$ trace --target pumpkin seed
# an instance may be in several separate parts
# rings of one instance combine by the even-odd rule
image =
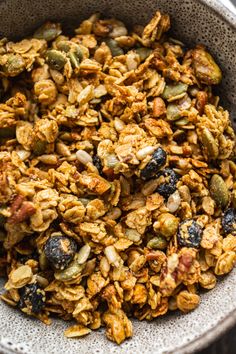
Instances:
[[[72,66],[74,68],[78,68],[79,66],[80,61],[79,60],[76,54],[77,53],[71,52],[69,52],[68,55],[69,58]]]
[[[63,41],[59,41],[57,44],[57,48],[61,51],[65,51],[63,52],[68,53],[70,51],[71,47],[71,43],[68,41],[61,40]]]
[[[112,56],[116,56],[123,55],[124,53],[123,49],[119,47],[119,46],[116,40],[112,39],[108,38],[110,39],[106,39],[105,42],[110,49],[112,54]]]
[[[42,155],[42,153],[43,155],[46,149],[47,143],[46,141],[38,140],[39,141],[35,141],[35,142],[32,149],[34,154],[38,156]]]
[[[162,98],[166,99],[167,100],[172,99],[173,101],[175,97],[178,97],[178,99],[180,98],[179,96],[186,93],[187,89],[188,89],[188,85],[181,82],[174,84],[166,85],[164,90],[162,94]]]
[[[146,59],[152,52],[152,50],[148,48],[142,47],[140,48],[138,48],[135,50],[136,52],[139,56],[141,61],[147,60]]]
[[[204,128],[202,131],[201,136],[201,140],[203,145],[205,149],[205,151],[209,159],[214,160],[218,157],[219,153],[218,145],[217,144],[212,134],[208,128]]]
[[[139,234],[137,230],[133,229],[126,229],[125,232],[126,237],[130,240],[134,242],[138,242],[141,240],[141,236],[140,232]]]
[[[198,78],[201,83],[208,85],[215,85],[220,83],[222,79],[222,73],[219,67],[216,63],[211,55],[203,48],[198,48],[193,51],[193,66],[195,73],[196,77]]]
[[[92,199],[82,198],[78,198],[79,201],[86,207],[91,200]]]
[[[10,54],[8,57],[6,64],[3,65],[3,71],[7,74],[12,77],[19,75],[20,73],[24,71],[25,67],[25,62],[22,56],[18,54]]]
[[[61,34],[61,28],[60,24],[56,23],[47,22],[44,24],[36,30],[34,34],[34,38],[40,39],[44,39],[47,41],[51,41]]]
[[[64,66],[66,62],[66,58],[64,54],[58,50],[52,49],[53,50],[48,50],[46,54],[46,59],[51,69],[57,70],[60,71]]]
[[[78,259],[74,259],[69,265],[67,268],[61,271],[57,271],[54,273],[55,279],[59,280],[60,281],[69,281],[78,277],[79,274],[81,273],[85,266],[85,264],[79,264],[77,260]]]
[[[80,46],[78,45],[77,44],[75,51],[74,51],[77,57],[80,62],[83,60],[83,53]]]
[[[188,124],[189,122],[188,118],[186,117],[182,117],[184,118],[178,119],[177,122],[176,120],[174,124],[177,126],[184,126]]]
[[[166,239],[167,238],[163,238],[165,237],[159,235],[159,236],[154,237],[148,241],[150,242],[147,243],[147,247],[152,249],[156,249],[163,250],[167,248],[168,243]]]
[[[178,105],[174,103],[169,103],[171,104],[168,104],[166,113],[167,117],[168,120],[172,121],[179,120],[177,119],[181,118],[181,110],[178,106]]]
[[[216,204],[223,208],[224,207],[228,204],[229,198],[229,192],[227,186],[224,181],[222,177],[220,175],[214,174],[211,179],[210,182],[210,192],[213,199],[215,200]]]

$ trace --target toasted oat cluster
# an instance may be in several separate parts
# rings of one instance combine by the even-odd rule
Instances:
[[[236,259],[236,192],[235,137],[228,112],[219,105],[219,98],[212,93],[212,86],[219,84],[222,78],[221,70],[202,44],[189,50],[179,41],[167,36],[170,25],[169,16],[157,12],[147,26],[137,25],[129,31],[121,21],[114,19],[101,19],[97,13],[81,23],[72,39],[62,33],[60,24],[47,22],[30,37],[16,43],[1,39],[0,45],[0,266],[2,275],[7,275],[6,291],[1,297],[5,302],[49,324],[51,315],[56,315],[66,321],[74,320],[75,324],[66,330],[66,337],[79,337],[105,325],[107,338],[119,344],[132,335],[131,317],[149,321],[167,312],[178,309],[185,313],[196,308],[200,303],[199,290],[215,288],[218,276],[231,272]]]

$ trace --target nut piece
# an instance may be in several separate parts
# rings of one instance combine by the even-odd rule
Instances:
[[[163,236],[167,238],[167,239],[171,237],[176,233],[178,228],[179,220],[178,218],[169,213],[164,213],[160,215],[157,220],[153,225],[153,227],[155,231],[160,233]]]
[[[28,265],[24,265],[22,266],[21,266],[15,270],[12,270],[9,275],[9,280],[5,287],[7,290],[11,288],[15,288],[16,289],[21,288],[30,282],[33,276],[32,270],[31,269]]]
[[[35,94],[39,101],[41,103],[45,105],[49,105],[55,102],[57,95],[57,90],[55,85],[53,81],[48,79],[49,80],[43,80],[36,82],[34,86],[34,90]]]

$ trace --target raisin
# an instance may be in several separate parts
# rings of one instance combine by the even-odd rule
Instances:
[[[167,199],[168,197],[176,191],[176,185],[179,178],[179,175],[173,170],[169,168],[166,168],[158,174],[158,178],[159,177],[163,176],[165,178],[165,182],[161,183],[157,188],[156,191],[165,198]]]
[[[191,219],[186,219],[185,221],[181,222],[179,226],[177,235],[178,243],[180,246],[198,248],[200,244],[202,236],[202,228],[198,223]]]
[[[167,156],[165,150],[164,150],[160,147],[154,151],[154,152],[151,159],[147,164],[141,171],[140,175],[142,179],[148,180],[154,177],[156,177],[155,176],[161,167],[165,165]]]
[[[65,236],[60,235],[58,236],[51,236],[47,241],[45,245],[44,250],[46,257],[51,265],[53,266],[53,268],[62,270],[66,268],[69,263],[71,262],[74,257],[77,247],[76,242],[72,239]]]
[[[161,167],[165,165],[167,157],[167,155],[165,151],[160,147],[158,147],[154,152],[151,159],[144,168],[144,169],[141,170],[141,174],[140,175],[142,179],[148,180],[156,176],[157,173]]]
[[[234,208],[228,208],[224,213],[222,217],[222,225],[223,229],[226,234],[228,233],[232,233],[232,234],[236,235],[236,212]]]
[[[97,168],[100,175],[102,175],[103,167],[101,161],[101,160],[98,155],[94,155],[93,158],[93,165]]]
[[[34,284],[29,284],[25,286],[19,290],[20,298],[18,305],[20,309],[27,309],[27,311],[23,311],[29,314],[36,314],[40,312],[44,308],[45,304],[45,294],[44,290],[42,290],[38,284],[39,283],[32,283]]]

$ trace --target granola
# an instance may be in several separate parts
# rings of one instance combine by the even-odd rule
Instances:
[[[75,323],[65,331],[65,336],[71,338],[84,336],[104,325],[108,339],[119,344],[133,335],[131,317],[150,320],[177,309],[185,313],[194,309],[200,304],[200,289],[213,289],[218,277],[231,271],[236,261],[236,192],[235,137],[228,112],[219,105],[219,97],[213,94],[213,87],[221,82],[222,72],[207,49],[202,44],[188,50],[182,42],[168,36],[170,17],[157,11],[147,26],[136,25],[129,31],[122,21],[115,19],[104,19],[97,13],[82,22],[72,38],[62,33],[61,24],[47,22],[30,37],[15,43],[3,38],[0,43],[0,273],[6,275],[5,293],[0,297],[8,304],[48,324],[52,315]]]

